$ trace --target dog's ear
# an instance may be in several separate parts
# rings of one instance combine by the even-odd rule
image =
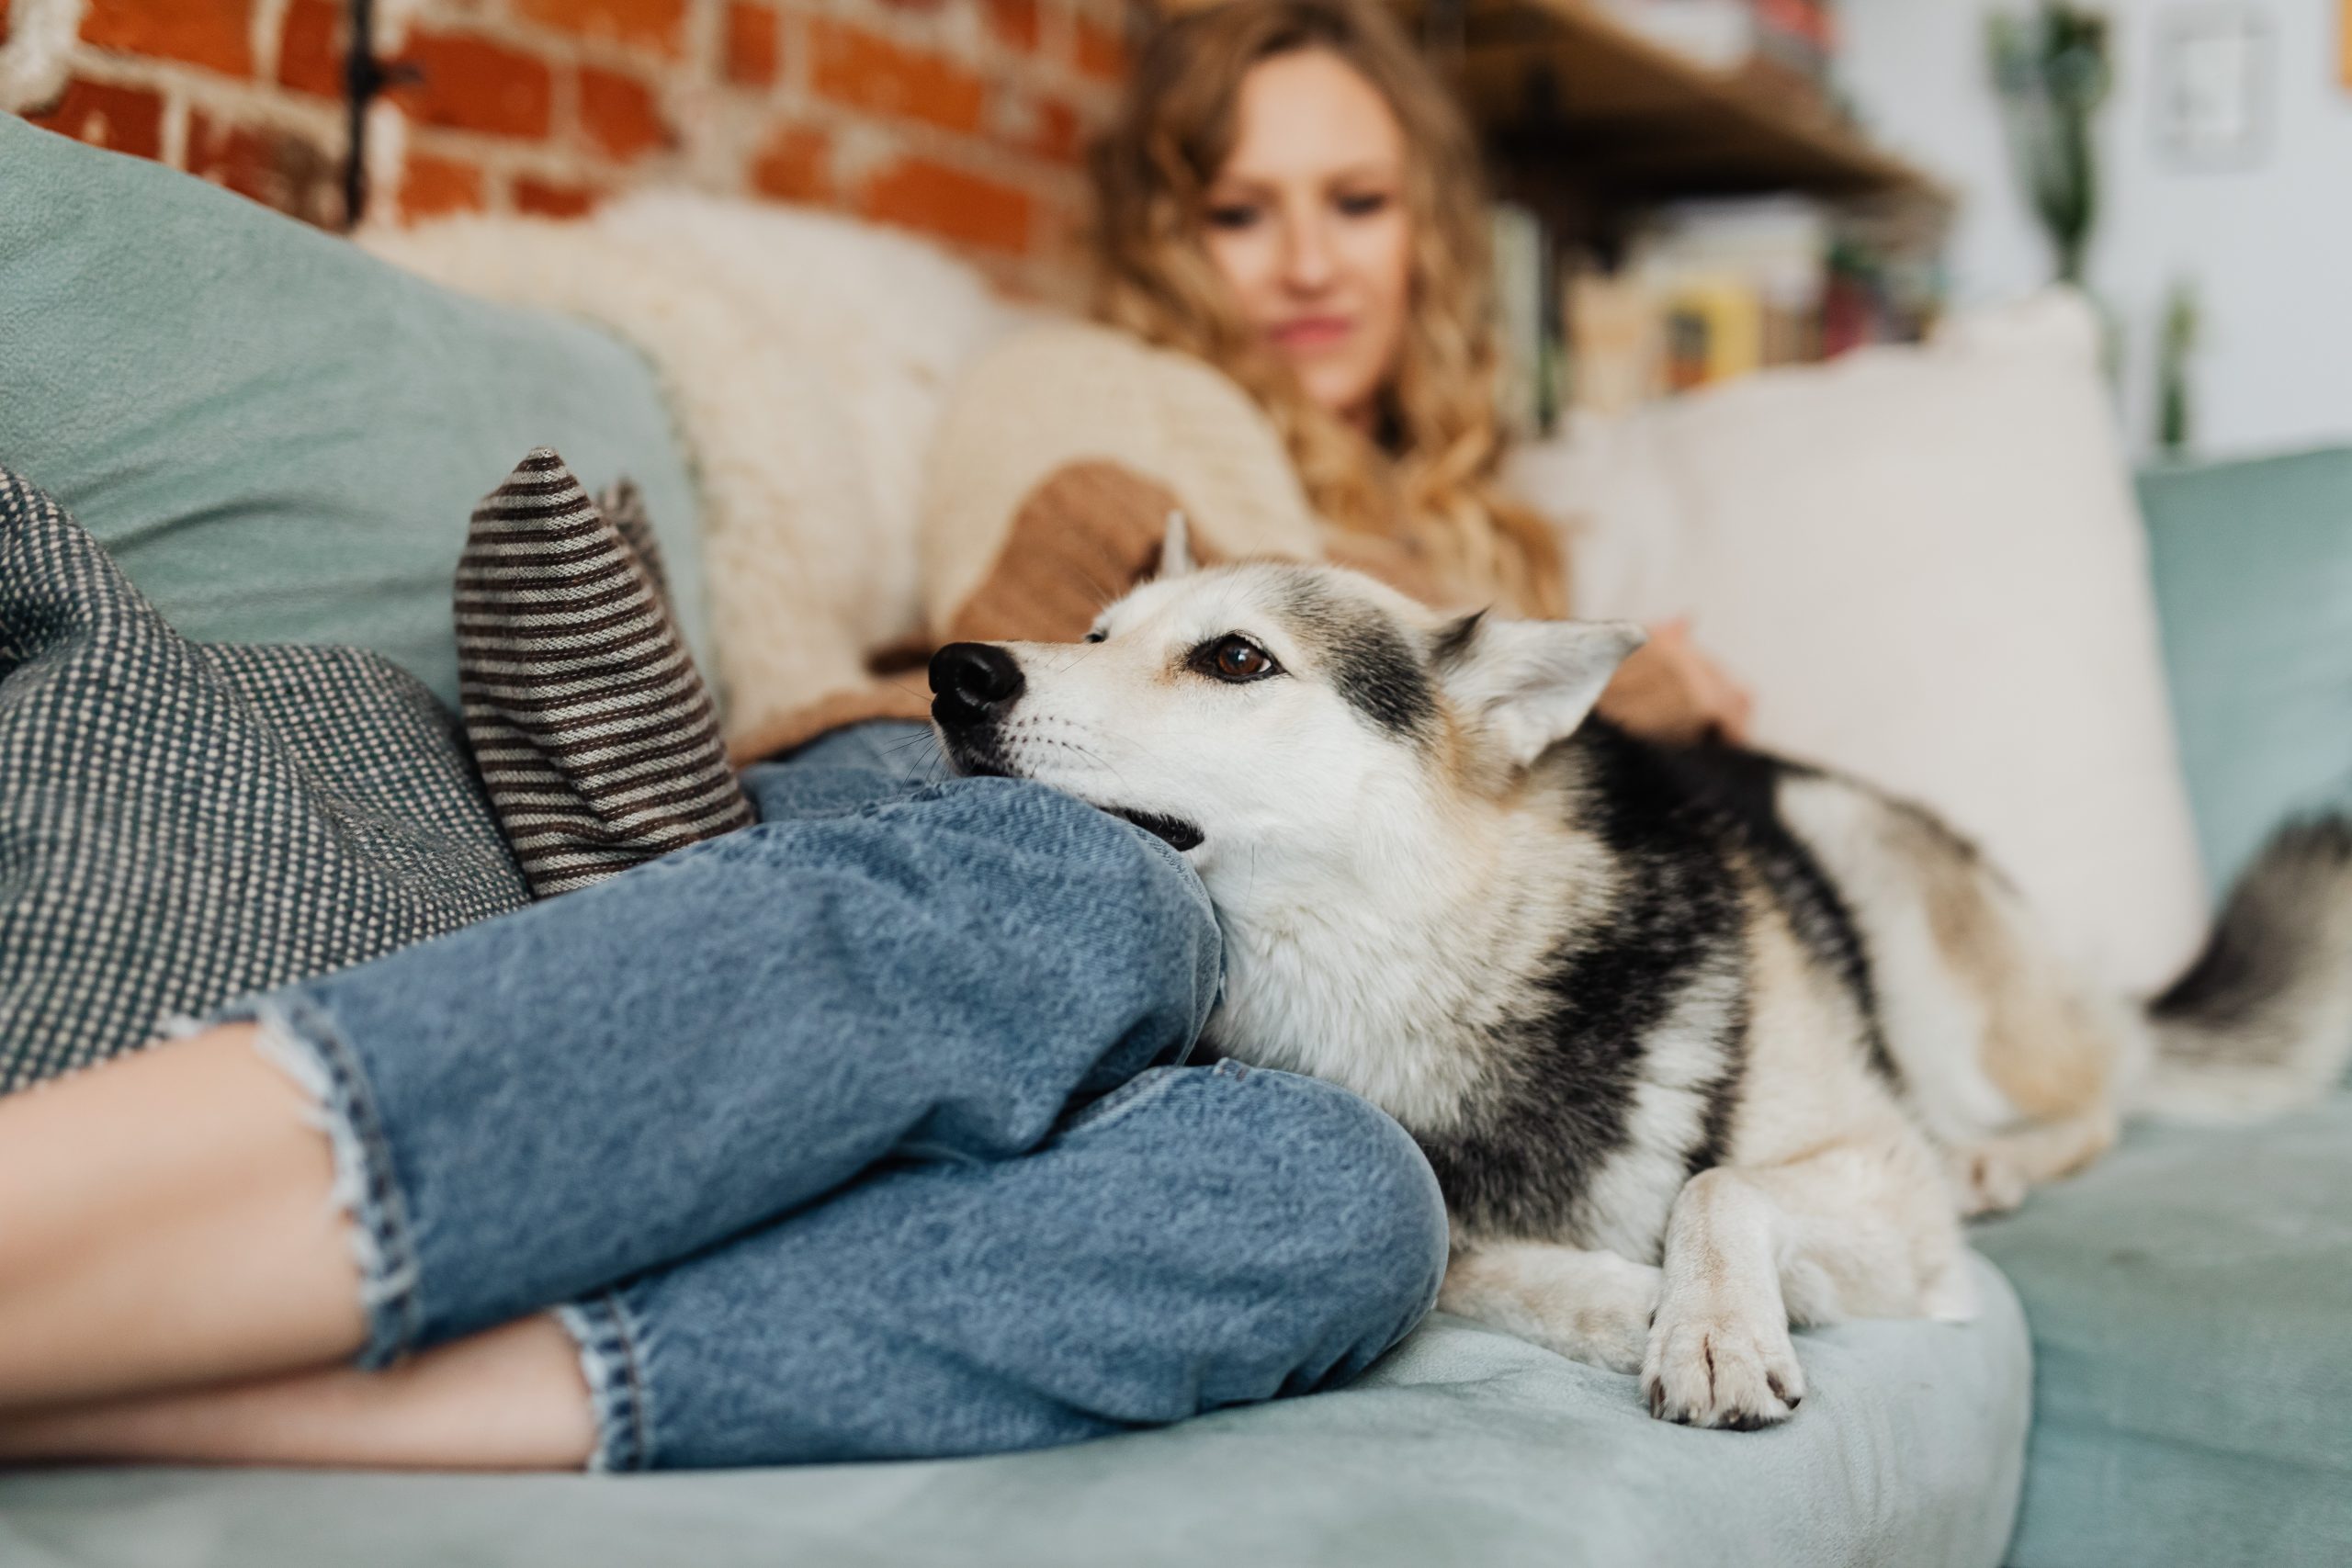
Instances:
[[[1481,612],[1451,624],[1431,643],[1431,661],[1439,680],[1460,712],[1481,720],[1489,737],[1514,767],[1526,766],[1552,744],[1574,732],[1591,710],[1622,661],[1648,639],[1641,626],[1625,622],[1492,621]]]
[[[1182,510],[1171,510],[1168,515],[1161,546],[1158,578],[1170,579],[1193,573],[1196,569],[1190,544],[1188,521]]]

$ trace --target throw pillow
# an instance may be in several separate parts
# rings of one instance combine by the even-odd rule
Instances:
[[[2207,908],[2159,656],[2144,539],[2099,367],[2096,321],[2072,296],[2054,296],[1955,324],[1928,346],[1867,350],[1822,366],[1767,373],[1585,430],[1519,469],[1521,487],[1545,509],[1587,524],[1570,544],[1578,614],[1653,618],[1690,614],[1695,636],[1757,692],[1756,733],[1763,746],[1828,763],[1931,805],[1976,840],[2024,888],[2059,939],[2123,987],[2153,988],[2167,982],[2199,944]]]
[[[601,511],[552,449],[535,449],[475,512],[456,579],[456,626],[465,724],[483,781],[536,897],[579,888],[679,847],[750,824],[753,810],[728,763],[712,701],[660,592],[659,567],[630,546],[630,536],[651,537],[633,489],[616,490]]]
[[[205,643],[322,643],[367,648],[396,660],[454,711],[458,697],[447,593],[469,506],[532,445],[556,445],[594,483],[635,474],[663,526],[678,616],[697,651],[708,652],[697,491],[655,373],[639,352],[538,297],[510,309],[437,288],[334,236],[162,164],[98,150],[0,114],[0,458],[72,512],[172,626]]]
[[[94,541],[45,493],[0,468],[0,1093],[142,1043],[171,1015],[204,1013],[238,996],[334,969],[525,905],[527,893],[469,768],[454,724],[427,690],[386,658],[334,647],[234,648],[191,645],[170,628]]]

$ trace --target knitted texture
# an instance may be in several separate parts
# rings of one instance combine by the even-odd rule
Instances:
[[[189,644],[169,627],[91,537],[40,490],[0,468],[0,1091],[11,1090],[143,1043],[175,1015],[201,1015],[239,996],[344,966],[525,905],[528,895],[466,761],[452,718],[417,681],[377,654],[334,647],[238,648]]]
[[[661,593],[658,561],[642,553],[652,536],[631,486],[607,497],[614,516],[594,504],[557,453],[536,449],[477,510],[457,574],[455,600],[463,710],[477,764],[512,849],[536,897],[544,897],[588,885],[676,848],[750,824],[754,814],[726,760],[713,704]]]

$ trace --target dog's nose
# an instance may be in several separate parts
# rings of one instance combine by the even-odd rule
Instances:
[[[934,695],[933,709],[934,719],[947,728],[968,728],[1000,716],[1022,694],[1026,682],[1018,663],[1001,648],[986,644],[964,642],[945,645],[933,655],[929,665],[929,682]]]

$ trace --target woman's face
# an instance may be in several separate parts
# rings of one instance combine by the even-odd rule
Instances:
[[[1404,199],[1404,140],[1401,126],[1376,88],[1329,51],[1311,49],[1270,58],[1254,66],[1241,83],[1237,146],[1207,191],[1205,244],[1246,318],[1295,370],[1307,397],[1344,417],[1367,423],[1399,356],[1409,292],[1410,224]]]

